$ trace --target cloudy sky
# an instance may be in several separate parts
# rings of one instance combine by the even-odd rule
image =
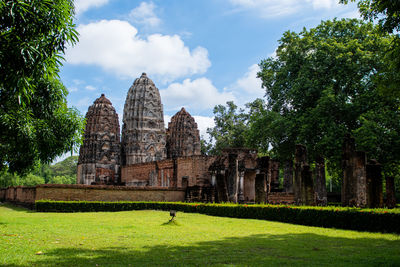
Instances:
[[[127,92],[134,80],[144,72],[154,81],[161,94],[166,121],[183,107],[194,116],[199,126],[201,134],[205,134],[206,128],[213,125],[212,110],[214,106],[232,100],[240,106],[264,95],[260,82],[256,77],[258,65],[262,59],[272,56],[284,31],[290,30],[298,32],[304,27],[309,28],[318,25],[321,20],[346,17],[359,17],[355,4],[346,6],[337,4],[338,0],[159,0],[145,1],[123,0],[75,0],[76,10],[76,23],[80,41],[73,47],[68,48],[65,57],[66,61],[61,72],[61,78],[69,91],[68,102],[70,106],[75,106],[84,115],[94,100],[104,93],[112,102],[122,120],[123,108]]]

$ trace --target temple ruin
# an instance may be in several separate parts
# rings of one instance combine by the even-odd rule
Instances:
[[[78,165],[77,183],[89,185],[114,185],[153,190],[175,190],[185,191],[185,201],[252,203],[282,203],[304,205],[327,205],[327,197],[324,159],[320,156],[310,163],[307,158],[307,148],[298,144],[294,149],[294,162],[291,158],[282,163],[267,156],[258,157],[256,149],[242,148],[226,148],[217,156],[202,155],[198,128],[194,118],[183,108],[172,117],[167,129],[164,125],[163,108],[159,91],[152,80],[144,72],[140,78],[136,79],[128,91],[123,113],[123,124],[121,141],[118,117],[110,101],[103,94],[90,106],[86,115],[86,125],[83,143],[81,147]],[[342,159],[343,174],[342,201],[343,206],[374,207],[383,207],[381,165],[373,160],[367,162],[366,154],[355,149],[354,139],[347,136],[344,141]],[[386,183],[388,197],[387,205],[393,207],[395,202],[393,181],[389,179]],[[281,165],[284,169],[280,178]]]
[[[118,116],[111,102],[102,94],[100,98],[96,99],[93,104],[89,108],[85,117],[86,121],[83,144],[80,149],[77,171],[77,184],[114,184],[120,182],[120,130]]]
[[[199,130],[197,128],[197,124],[192,116],[183,108],[171,118],[171,122],[168,123],[167,136],[167,154],[168,158],[183,157],[191,156],[196,155],[201,155],[201,150]]]
[[[161,102],[161,98],[158,90],[152,80],[147,77],[146,73],[143,73],[140,78],[136,79],[128,92],[124,108],[122,134],[122,165],[128,165],[138,163],[162,160],[166,158],[166,137],[164,125],[163,107]]]

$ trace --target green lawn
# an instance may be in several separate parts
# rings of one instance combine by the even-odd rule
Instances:
[[[208,265],[231,266],[239,265],[266,266],[288,265],[294,266],[400,266],[400,235],[360,232],[310,227],[258,220],[225,218],[178,212],[177,217],[178,225],[165,224],[169,218],[169,213],[161,211],[133,211],[109,213],[105,212],[93,213],[39,213],[7,205],[0,204],[0,265],[5,266],[134,266],[165,266],[190,265],[201,266]]]

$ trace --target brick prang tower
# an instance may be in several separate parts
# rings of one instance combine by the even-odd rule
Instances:
[[[93,104],[88,109],[86,116],[86,123],[83,143],[80,148],[77,170],[77,184],[117,184],[120,180],[120,129],[118,116],[111,102],[102,94],[100,98],[96,99]]]
[[[198,127],[193,117],[183,108],[171,118],[171,122],[168,124],[167,135],[167,150],[168,158],[181,157],[186,157],[196,155],[201,155],[201,147]]]
[[[152,80],[147,77],[146,73],[143,73],[140,78],[136,79],[128,92],[124,108],[123,118],[122,139],[122,165],[129,165],[139,163],[162,160],[166,158],[166,135],[163,114],[163,108],[159,92]]]

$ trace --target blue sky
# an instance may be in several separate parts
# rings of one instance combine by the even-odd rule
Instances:
[[[260,82],[256,77],[259,61],[273,55],[282,34],[288,30],[299,32],[305,27],[310,28],[327,19],[359,16],[356,6],[352,4],[346,6],[337,4],[338,0],[160,0],[144,1],[122,0],[75,0],[77,29],[80,34],[80,41],[73,47],[67,49],[64,65],[61,70],[61,79],[69,90],[68,105],[77,107],[84,116],[90,105],[103,93],[111,100],[122,122],[123,108],[127,92],[134,80],[144,72],[154,81],[161,94],[166,123],[182,106],[194,116],[203,136],[206,128],[213,125],[213,106],[232,100],[240,106],[264,95]]]

